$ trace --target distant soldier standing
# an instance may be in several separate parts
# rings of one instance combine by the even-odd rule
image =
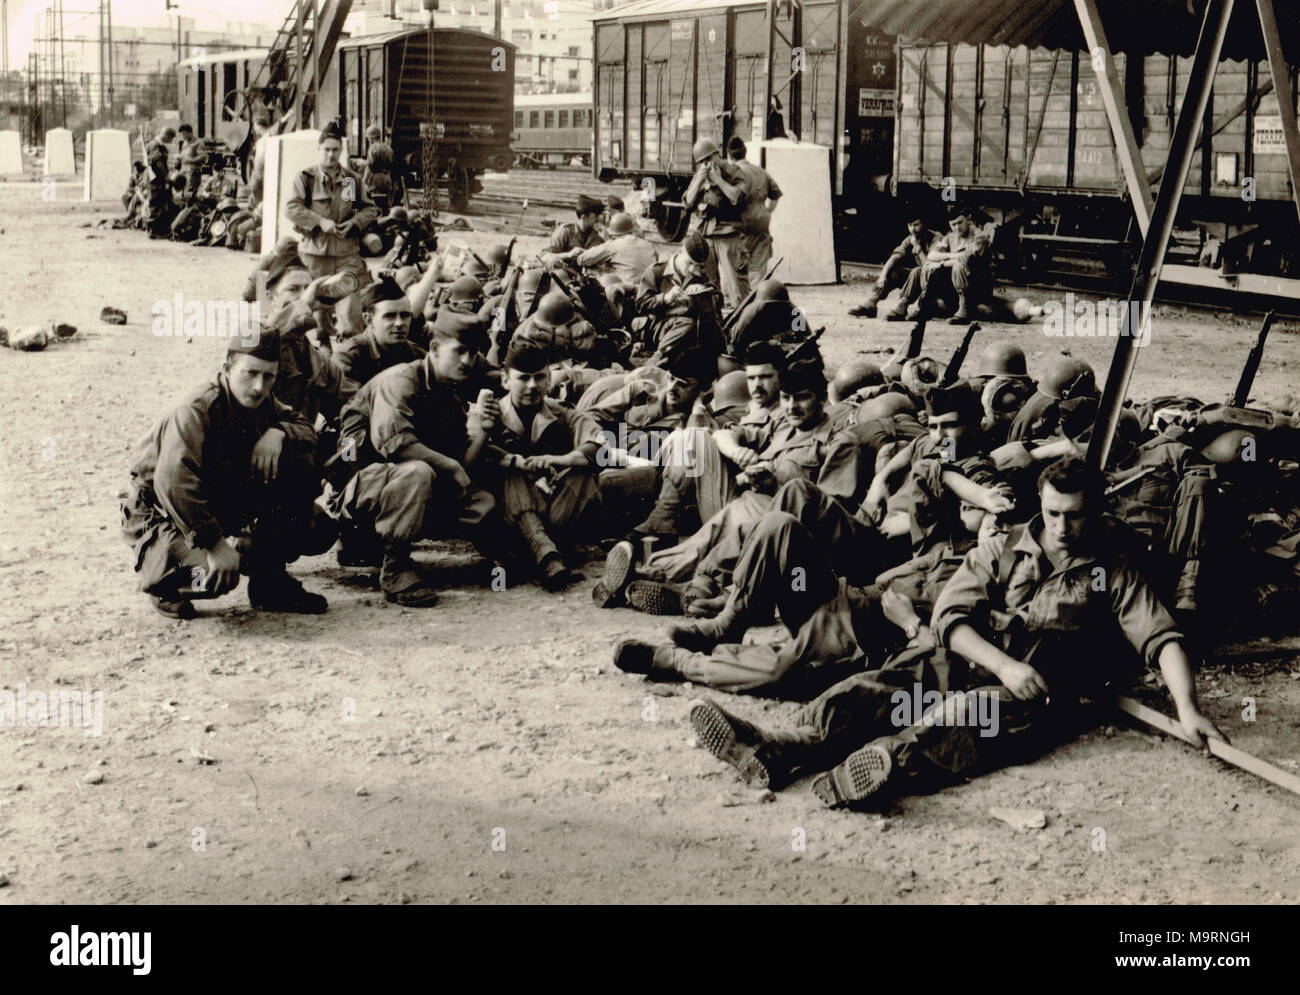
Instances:
[[[300,235],[299,253],[317,285],[316,298],[325,302],[338,302],[337,315],[349,333],[357,326],[354,294],[370,282],[369,270],[360,254],[359,241],[362,234],[378,217],[378,211],[367,195],[360,176],[341,164],[342,135],[332,123],[322,130],[318,139],[319,166],[300,172],[295,178],[285,214]]]
[[[164,127],[146,149],[147,166],[149,175],[149,198],[148,227],[150,238],[164,238],[169,236],[171,223],[178,210],[173,200],[170,179],[168,144],[176,139],[176,131],[170,127]]]
[[[724,161],[718,143],[710,138],[700,138],[693,147],[693,159],[697,171],[683,197],[683,204],[687,210],[696,212],[701,219],[700,230],[710,248],[710,256],[705,268],[711,282],[720,289],[727,307],[735,308],[748,292],[748,269],[745,239],[743,233],[742,216],[746,206],[747,181],[737,164]]]
[[[770,234],[771,216],[783,192],[772,176],[761,166],[746,159],[747,147],[739,135],[733,135],[727,143],[728,158],[742,171],[747,184],[746,197],[747,202],[742,217],[749,272],[754,280],[761,279],[766,273],[771,260],[773,243]]]

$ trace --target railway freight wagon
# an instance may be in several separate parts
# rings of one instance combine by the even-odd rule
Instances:
[[[806,0],[801,4],[777,4],[770,20],[767,3],[747,0],[641,0],[594,19],[595,72],[593,174],[603,180],[624,179],[644,188],[647,178],[656,184],[651,213],[663,235],[679,238],[687,220],[679,201],[694,172],[690,152],[696,139],[710,136],[723,145],[734,134],[751,144],[782,133],[827,146],[838,208],[854,206],[881,189],[891,169],[896,68],[894,40],[850,17],[850,0]]]
[[[925,202],[947,186],[960,198],[980,205],[1001,222],[999,252],[1031,272],[1048,265],[1052,257],[1065,254],[1100,257],[1118,277],[1127,273],[1127,261],[1138,235],[1091,59],[1086,52],[958,44],[918,45],[900,45],[894,180],[895,193],[905,202]],[[1195,256],[1208,244],[1207,263],[1246,267],[1257,273],[1300,275],[1296,262],[1296,211],[1289,184],[1277,102],[1266,63],[1222,61],[1180,207],[1183,241]],[[1188,79],[1191,59],[1161,54],[1131,57],[1121,52],[1113,56],[1148,178],[1157,185]],[[1294,81],[1284,98],[1296,103]]]
[[[430,30],[420,29],[354,38],[340,42],[336,56],[337,86],[320,94],[319,120],[342,117],[347,133],[348,155],[364,156],[364,132],[371,124],[380,126],[412,184],[421,185],[426,167],[433,170],[436,181],[446,185],[452,210],[462,210],[479,187],[476,176],[486,169],[507,171],[512,163],[511,134],[513,119],[515,46],[481,32],[435,27],[430,59]],[[431,161],[426,165],[422,137],[426,132],[434,138]]]
[[[267,56],[267,49],[247,49],[234,51],[196,55],[178,63],[178,103],[182,121],[193,125],[198,139],[213,138],[226,142],[233,150],[239,148],[248,132],[244,94],[256,77]]]
[[[581,160],[583,165],[590,165],[592,152],[592,97],[590,93],[520,95],[515,97],[514,126],[511,141],[516,163],[526,168],[555,167],[576,158]]]

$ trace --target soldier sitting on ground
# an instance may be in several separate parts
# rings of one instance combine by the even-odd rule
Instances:
[[[893,251],[883,266],[864,303],[849,310],[849,315],[857,317],[876,317],[878,304],[894,289],[904,287],[911,274],[923,267],[934,243],[939,237],[938,233],[927,228],[919,214],[907,221],[908,234]]]

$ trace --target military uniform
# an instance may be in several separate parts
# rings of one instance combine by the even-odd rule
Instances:
[[[748,269],[755,279],[761,279],[766,272],[772,256],[772,240],[770,234],[771,209],[767,205],[767,201],[778,201],[784,194],[773,177],[759,165],[744,159],[731,161],[740,171],[745,181],[746,202],[741,217]]]
[[[463,494],[453,478],[423,460],[403,455],[415,443],[463,464],[468,448],[467,407],[454,386],[437,379],[427,358],[387,369],[365,385],[343,412],[339,460],[333,465],[355,467],[355,471],[331,504],[345,527],[376,538],[395,553],[381,572],[381,589],[390,594],[417,586],[421,581],[409,558],[409,546],[419,539],[444,537],[458,527],[478,542],[485,537],[483,527],[496,505],[490,494],[474,486]]]
[[[363,386],[381,372],[395,366],[421,359],[426,351],[408,340],[389,345],[381,344],[377,339],[373,330],[368,329],[360,334],[340,343],[335,350],[334,357],[345,375]]]
[[[175,601],[178,589],[202,586],[193,573],[206,567],[206,552],[227,536],[245,533],[240,569],[247,573],[262,568],[278,570],[309,547],[313,500],[319,489],[319,476],[312,467],[316,433],[302,415],[269,396],[257,409],[245,409],[232,397],[224,370],[167,414],[139,444],[127,491],[120,495],[123,534],[134,550],[134,568],[145,593]],[[266,484],[253,474],[252,451],[260,437],[273,427],[286,434],[276,479]]]
[[[704,265],[710,282],[720,290],[727,306],[733,308],[748,294],[748,258],[742,216],[747,204],[746,195],[747,184],[744,175],[736,164],[719,160],[717,165],[723,180],[731,186],[739,188],[738,200],[733,204],[722,191],[706,182],[696,202],[686,204],[687,209],[696,211],[701,219],[699,230],[710,247],[709,259]]]
[[[622,282],[630,286],[634,286],[648,268],[658,260],[654,245],[638,234],[633,233],[620,236],[587,249],[578,256],[577,265],[585,270],[590,270],[598,274],[611,273],[619,277]]]
[[[563,254],[577,249],[588,250],[600,245],[606,240],[593,228],[584,232],[578,222],[569,222],[555,227],[543,254]]]
[[[988,237],[977,229],[968,236],[962,236],[952,231],[937,238],[931,246],[930,253],[961,253],[957,259],[938,261],[927,260],[908,274],[899,303],[900,308],[906,304],[972,294],[976,300],[989,296],[992,289],[991,261],[992,243]]]
[[[155,238],[167,236],[178,209],[173,200],[169,166],[168,150],[165,144],[155,138],[146,148],[146,165],[149,177],[148,189],[149,193],[148,229],[151,236]]]

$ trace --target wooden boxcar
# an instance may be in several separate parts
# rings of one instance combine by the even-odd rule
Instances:
[[[947,185],[964,199],[974,200],[1011,224],[1003,226],[1003,238],[1020,237],[1021,262],[1040,262],[1056,252],[1084,253],[1134,237],[1127,193],[1090,56],[1087,52],[963,45],[903,45],[899,46],[899,93],[894,184],[904,200]],[[1277,102],[1266,63],[1221,62],[1180,208],[1180,219],[1221,240],[1258,228],[1295,230],[1296,214],[1290,191]],[[1113,56],[1149,180],[1159,181],[1189,73],[1189,58],[1157,54],[1133,58],[1119,52]],[[1291,266],[1283,259],[1254,259],[1266,269]],[[1294,78],[1288,100],[1296,102]]]
[[[592,150],[592,95],[587,93],[519,95],[515,97],[512,142],[516,163],[527,168],[551,167],[579,158],[584,165],[590,165]]]
[[[429,29],[416,29],[344,40],[337,46],[338,82],[332,105],[323,87],[321,95],[321,121],[337,113],[346,126],[350,155],[363,155],[365,128],[377,123],[414,184],[421,184],[425,167],[421,135],[429,130],[436,136],[432,169],[448,189],[452,209],[462,209],[477,186],[476,175],[486,169],[507,171],[513,160],[510,144],[513,121],[515,46],[477,31],[434,27],[431,65]]]
[[[594,174],[603,179],[629,179],[638,185],[653,177],[658,192],[652,210],[662,232],[672,237],[683,226],[679,198],[692,176],[691,148],[698,138],[709,136],[724,144],[734,133],[750,144],[784,132],[828,147],[835,192],[855,199],[888,176],[892,153],[895,76],[895,41],[852,18],[850,0],[807,0],[799,5],[778,4],[771,24],[767,3],[745,0],[643,0],[594,19],[595,75]]]
[[[225,142],[233,149],[239,148],[248,132],[248,122],[241,118],[245,110],[243,96],[267,57],[267,49],[245,49],[233,51],[198,55],[185,59],[178,64],[178,104],[182,121],[194,126],[197,138],[215,138]]]

